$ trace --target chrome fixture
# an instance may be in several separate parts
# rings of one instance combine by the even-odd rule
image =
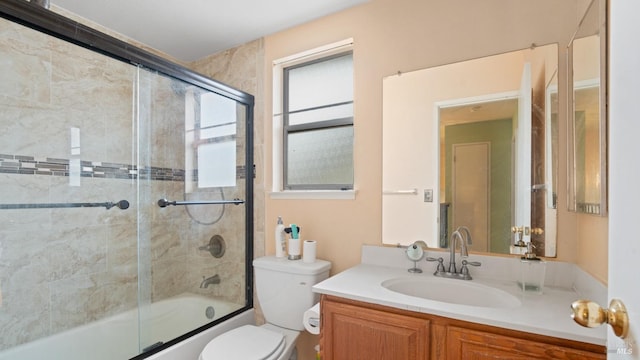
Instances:
[[[220,283],[221,280],[218,274],[215,275],[211,277],[207,278],[206,279],[203,275],[203,279],[200,285],[200,288],[208,288],[209,285],[221,284]]]
[[[462,260],[462,266],[459,274],[463,280],[472,280],[472,276],[471,278],[468,268],[468,265],[475,266],[481,266],[481,263],[476,261],[470,262],[466,260]]]
[[[450,253],[450,260],[448,272],[452,273],[456,273],[455,251],[456,247],[456,242],[460,242],[460,254],[462,258],[468,258],[468,253],[467,244],[471,244],[471,236],[469,231],[467,227],[461,226],[456,229],[452,234],[450,241],[449,247]],[[461,231],[465,232],[465,236],[462,235]]]
[[[213,235],[207,245],[201,246],[198,249],[202,251],[207,251],[215,258],[221,258],[225,253],[226,249],[226,245],[224,240],[221,235]]]
[[[159,207],[163,208],[170,205],[174,206],[183,205],[212,205],[229,204],[233,204],[237,205],[242,204],[246,201],[238,199],[230,200],[225,200],[203,201],[171,201],[164,199],[159,199],[157,203]]]
[[[212,306],[208,306],[205,311],[205,316],[209,319],[211,320],[212,319],[215,317],[215,308]]]
[[[460,226],[452,233],[449,244],[450,260],[448,271],[445,270],[444,261],[442,257],[437,258],[427,257],[426,261],[437,261],[438,263],[437,268],[434,274],[435,276],[467,280],[471,280],[472,278],[469,272],[468,267],[469,265],[474,266],[480,266],[481,262],[470,262],[465,259],[468,257],[468,250],[467,245],[471,245],[472,241],[469,229],[464,226]],[[457,273],[455,257],[456,244],[460,242],[460,256],[463,257],[461,271]]]
[[[130,204],[127,200],[121,200],[117,202],[78,203],[37,203],[15,204],[0,204],[0,209],[6,209],[10,210],[15,209],[41,209],[64,208],[91,207],[105,207],[107,210],[111,208],[116,207],[120,209],[125,210],[129,208]]]

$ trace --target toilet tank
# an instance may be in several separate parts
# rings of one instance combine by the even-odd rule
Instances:
[[[268,256],[254,259],[253,263],[257,295],[258,300],[266,321],[274,325],[293,330],[304,331],[303,320],[303,313],[319,301],[319,295],[312,292],[312,286],[328,277],[331,265],[328,261],[318,259],[313,263],[306,263],[301,260],[289,260],[285,258],[277,258],[273,256]]]

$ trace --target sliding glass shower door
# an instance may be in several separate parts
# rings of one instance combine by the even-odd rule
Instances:
[[[0,360],[53,359],[86,359],[89,353],[92,360],[140,359],[252,306],[250,260],[252,253],[252,142],[251,137],[252,97],[157,58],[145,65],[151,55],[119,49],[122,43],[51,13],[31,14],[32,4],[21,2],[0,2],[0,132]],[[52,23],[59,24],[47,34],[9,20],[24,15],[24,22],[41,29]],[[92,44],[82,44],[81,38],[91,38]],[[153,70],[153,63],[163,70]]]
[[[232,99],[146,69],[140,69],[137,92],[139,106],[137,128],[139,143],[137,162],[139,180],[138,185],[139,202],[153,206],[140,208],[138,230],[140,337],[142,351],[152,349],[242,308],[247,304],[245,287],[247,210],[246,173],[246,107]],[[158,304],[168,308],[160,310]]]

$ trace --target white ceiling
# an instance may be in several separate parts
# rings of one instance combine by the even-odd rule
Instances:
[[[99,24],[183,61],[193,61],[214,53],[234,47],[259,38],[368,1],[368,0],[181,0],[104,0],[100,1],[80,0],[51,0],[51,4]]]

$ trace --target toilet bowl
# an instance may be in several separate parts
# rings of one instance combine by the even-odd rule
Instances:
[[[323,260],[318,260],[313,263],[305,263],[300,260],[291,260],[269,256],[253,260],[257,297],[267,323],[261,326],[246,325],[227,332],[211,340],[205,347],[199,356],[199,360],[297,360],[295,345],[300,332],[304,330],[303,321],[303,313],[319,301],[319,296],[313,293],[311,287],[328,277],[331,263]]]

